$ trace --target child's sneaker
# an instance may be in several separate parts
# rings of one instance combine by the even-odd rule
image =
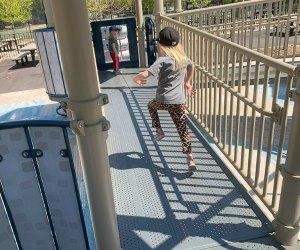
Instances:
[[[187,157],[187,161],[188,169],[189,171],[193,171],[197,170],[196,167],[195,161],[194,161],[193,157],[188,155]]]
[[[155,142],[159,141],[165,137],[165,135],[162,129],[157,129],[155,139],[154,137],[154,142]]]

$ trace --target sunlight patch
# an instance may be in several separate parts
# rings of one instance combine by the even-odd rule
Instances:
[[[140,230],[138,231],[134,231],[134,233],[140,237],[151,249],[154,249],[158,247],[164,243],[167,240],[171,237],[170,235],[166,235],[162,233],[158,232],[140,231]]]

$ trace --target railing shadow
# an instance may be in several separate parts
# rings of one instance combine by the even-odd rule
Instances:
[[[147,101],[153,92],[153,88],[134,89],[117,88],[122,94],[142,152],[132,151],[112,154],[108,157],[112,168],[121,171],[144,169],[149,173],[154,184],[160,204],[152,204],[155,209],[160,205],[163,209],[155,217],[135,216],[132,211],[129,215],[117,215],[121,241],[123,249],[172,249],[178,246],[191,247],[196,247],[195,242],[200,246],[211,247],[221,245],[225,248],[232,249],[227,242],[237,242],[268,236],[272,230],[269,226],[264,224],[267,220],[248,197],[244,189],[234,178],[207,143],[198,135],[191,135],[194,142],[194,151],[198,155],[206,156],[208,160],[198,158],[198,171],[190,174],[184,167],[185,157],[180,151],[180,143],[174,148],[173,138],[178,136],[174,128],[169,128],[166,121],[162,121],[167,126],[168,138],[158,144],[149,146],[152,134],[147,109]],[[263,224],[255,225],[249,222],[258,218],[264,220]],[[238,202],[242,195],[246,202]],[[238,213],[242,210],[249,211],[246,213]],[[161,119],[165,120],[164,113]],[[150,92],[146,95],[145,90]]]

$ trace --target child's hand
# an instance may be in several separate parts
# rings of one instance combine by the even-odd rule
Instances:
[[[143,86],[144,86],[144,85],[146,82],[146,80],[144,79],[135,81],[138,85]]]
[[[149,71],[148,70],[144,70],[146,71],[141,72],[137,75],[134,78],[133,76],[133,81],[139,85],[142,86],[144,86],[145,82],[146,84],[146,79],[151,75]]]
[[[193,87],[188,81],[185,85],[186,86],[186,90],[189,96],[191,96],[195,94],[196,93],[196,89],[194,88]]]

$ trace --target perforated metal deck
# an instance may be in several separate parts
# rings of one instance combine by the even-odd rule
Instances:
[[[108,72],[100,72],[102,91],[109,94],[110,102],[105,108],[106,114],[113,127],[109,130],[108,144],[116,207],[121,243],[123,250],[150,249],[164,250],[175,249],[255,249],[300,249],[300,247],[283,247],[274,241],[270,224],[227,170],[223,164],[195,128],[190,126],[194,152],[197,160],[198,171],[192,175],[186,171],[185,157],[181,152],[179,139],[174,126],[167,113],[161,112],[162,123],[167,136],[156,145],[152,141],[153,136],[146,104],[154,96],[155,86],[153,78],[145,88],[138,88],[131,80],[132,76],[137,73],[138,69],[123,70],[123,75],[116,76]],[[11,103],[0,106],[1,121],[39,118],[44,119],[62,119],[55,112],[56,104],[48,105],[43,105],[44,100],[39,101]],[[84,214],[88,214],[88,207],[86,197],[82,202]],[[7,226],[5,211],[0,208],[0,216]],[[84,182],[79,180],[80,194],[85,193]],[[91,227],[87,227],[88,237],[92,239],[93,232]],[[7,239],[0,229],[0,242]],[[97,250],[93,240],[89,249]],[[9,234],[8,239],[13,242],[13,235]]]
[[[284,249],[274,241],[271,235],[272,229],[270,223],[258,209],[240,185],[234,179],[223,164],[195,128],[189,128],[198,171],[192,174],[188,172],[185,157],[181,152],[181,144],[174,125],[167,112],[160,112],[161,121],[166,137],[158,143],[153,143],[153,131],[147,107],[147,102],[155,96],[155,80],[151,79],[146,87],[138,87],[132,83],[132,73],[136,74],[137,70],[128,70],[121,76],[111,78],[101,79],[102,92],[109,94],[110,104],[105,107],[107,117],[111,123],[108,139],[108,146],[117,215],[122,249],[126,250],[143,249],[204,249],[208,248],[219,249]]]

